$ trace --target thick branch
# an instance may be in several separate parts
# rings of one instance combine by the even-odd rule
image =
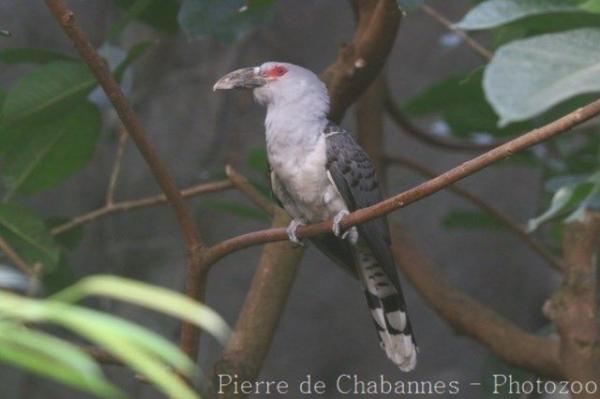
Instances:
[[[561,340],[560,354],[567,378],[571,381],[580,381],[584,383],[590,381],[600,381],[600,327],[597,320],[598,313],[597,258],[600,248],[600,213],[587,213],[584,221],[568,223],[565,229],[563,244],[563,250],[567,267],[562,285],[558,292],[554,295],[547,308],[557,327]],[[585,394],[572,396],[579,398],[600,398],[600,392],[589,395]]]
[[[489,204],[481,198],[462,188],[455,185],[451,185],[446,188],[457,195],[470,202],[492,217],[500,222],[513,232],[530,248],[548,262],[549,265],[558,271],[562,271],[564,268],[563,262],[555,256],[541,243],[528,233],[522,225],[504,213]],[[399,157],[387,158],[386,162],[392,164],[396,164],[413,170],[424,176],[432,178],[438,174],[418,163],[410,159]]]
[[[237,374],[240,380],[253,381],[257,378],[272,341],[304,251],[287,242],[269,244],[265,246],[256,272],[231,338],[226,347],[219,362],[215,365],[214,378],[215,393],[218,393],[218,375],[223,374],[231,376]],[[289,218],[281,209],[277,208],[273,223],[275,227],[286,226],[289,222]],[[236,398],[240,395],[232,393],[231,386],[224,391],[224,395],[215,395],[226,398]]]
[[[458,290],[441,278],[426,256],[415,246],[409,236],[396,225],[392,225],[392,231],[393,241],[392,248],[397,262],[406,275],[421,294],[444,320],[459,332],[467,334],[486,347],[494,354],[508,363],[534,371],[541,376],[553,378],[561,377],[563,373],[558,355],[558,341],[529,334],[484,305]]]
[[[600,113],[600,99],[542,127],[529,132],[454,168],[414,188],[392,197],[370,207],[358,210],[350,214],[342,221],[341,226],[344,229],[389,213],[400,208],[422,199],[456,182],[520,151],[555,137],[592,118]],[[207,254],[207,263],[212,264],[228,254],[235,251],[255,245],[268,242],[285,240],[288,238],[284,228],[252,232],[222,242],[210,248]],[[323,222],[299,227],[297,232],[298,238],[305,238],[331,231],[332,221],[328,220]]]
[[[346,110],[366,89],[377,76],[382,68],[393,45],[397,32],[402,14],[395,0],[354,0],[353,4],[358,17],[357,27],[352,42],[344,45],[339,52],[337,60],[324,71],[321,76],[324,82],[326,82],[331,100],[329,118],[335,122],[339,122],[343,117]]]
[[[102,217],[117,213],[163,204],[168,202],[166,195],[162,194],[133,200],[115,202],[97,209],[75,217],[69,221],[52,229],[51,233],[55,235],[63,233],[79,226],[96,220]],[[181,190],[181,196],[185,198],[207,193],[213,193],[229,189],[233,187],[232,183],[228,180],[222,180],[213,182],[203,183]]]

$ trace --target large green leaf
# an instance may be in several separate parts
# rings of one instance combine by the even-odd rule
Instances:
[[[0,360],[25,369],[34,373],[53,379],[70,386],[102,397],[111,398],[124,397],[121,392],[104,379],[101,369],[90,356],[72,344],[48,334],[17,326],[12,323],[0,323]]]
[[[525,120],[540,114],[558,103],[580,94],[600,91],[600,53],[595,49],[600,41],[600,29],[585,28],[566,32],[543,35],[510,43],[500,48],[496,53],[492,61],[487,67],[484,75],[483,84],[486,96],[500,118],[500,125],[505,125],[512,122]]]
[[[20,81],[11,89],[6,98],[0,114],[0,123],[13,125],[18,122],[37,122],[39,117],[55,116],[82,101],[96,85],[96,81],[85,64],[77,62],[61,61],[56,61],[43,65]]]
[[[126,12],[130,13],[133,18],[138,19],[165,33],[176,33],[179,27],[177,21],[177,13],[179,9],[179,0],[149,0],[149,4],[145,4],[142,10],[138,13],[135,4],[141,2],[138,0],[114,0],[119,7],[129,10]],[[148,0],[144,0],[144,3],[148,3]]]
[[[478,70],[469,75],[452,77],[436,83],[408,101],[403,107],[404,111],[412,117],[421,117],[435,115],[441,116],[448,124],[453,134],[460,136],[466,136],[476,133],[487,133],[501,136],[519,133],[530,126],[523,124],[516,124],[502,128],[498,128],[498,117],[485,99],[484,93],[481,85],[483,70]]]
[[[4,152],[4,167],[2,173],[8,189],[8,199],[16,193],[27,194],[34,194],[43,189],[56,185],[75,173],[85,165],[92,156],[99,134],[101,125],[100,114],[96,107],[86,101],[58,118],[31,124],[20,124],[14,128],[8,127],[16,137]]]
[[[45,226],[42,220],[37,217],[25,208],[17,205],[5,203],[0,203],[0,234],[11,246],[28,264],[32,265],[37,262],[41,262],[44,267],[44,271],[52,269],[59,259],[59,250]]]
[[[170,397],[196,399],[197,395],[178,377],[177,373],[190,377],[195,369],[194,363],[173,344],[151,331],[123,319],[97,311],[53,300],[35,300],[0,291],[0,315],[29,323],[53,323],[76,333],[86,339],[104,348],[117,358],[120,359],[134,370],[143,374],[156,386]]]
[[[456,26],[461,29],[466,30],[487,29],[499,26],[528,16],[560,12],[582,12],[576,1],[570,0],[488,0],[473,8]]]
[[[274,14],[272,4],[275,0],[262,0],[247,2],[240,0],[184,0],[178,14],[178,20],[181,27],[188,35],[193,37],[212,36],[226,42],[239,39],[257,24],[264,23],[270,20]]]
[[[190,299],[185,296],[164,288],[156,287],[151,285],[128,279],[112,276],[104,276],[100,275],[86,278],[68,289],[54,295],[53,299],[75,301],[90,295],[100,295],[140,305],[191,322],[204,329],[223,342],[227,340],[230,332],[229,328],[223,319],[211,309]]]
[[[34,48],[11,48],[0,51],[0,62],[11,64],[22,63],[29,63],[44,64],[56,61],[67,61],[73,59],[63,54],[55,52],[50,50]]]

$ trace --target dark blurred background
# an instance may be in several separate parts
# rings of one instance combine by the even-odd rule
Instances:
[[[142,23],[131,23],[123,33],[119,44],[125,48],[144,39],[155,43],[135,65],[130,98],[157,148],[181,187],[223,176],[224,164],[230,163],[255,180],[264,178],[247,163],[248,156],[263,146],[263,110],[245,93],[212,93],[212,85],[222,74],[239,67],[256,65],[268,60],[289,61],[319,72],[334,60],[341,44],[352,38],[354,18],[346,2],[328,0],[281,1],[277,4],[275,20],[234,43],[224,44],[213,38],[189,39],[183,32],[165,36]],[[356,374],[363,380],[378,379],[382,373],[387,380],[461,380],[461,398],[483,398],[481,388],[468,386],[469,382],[480,382],[490,377],[490,354],[473,340],[457,335],[432,311],[407,282],[404,286],[421,353],[416,371],[402,375],[380,350],[359,284],[343,273],[311,246],[306,254],[260,378],[284,379],[294,385],[308,374],[333,386],[339,374]],[[528,330],[536,331],[545,325],[540,308],[555,284],[542,261],[515,237],[503,231],[443,228],[441,221],[451,210],[470,209],[470,205],[444,191],[392,214],[391,219],[402,222],[444,275],[453,283]],[[69,260],[77,276],[99,273],[113,273],[181,290],[184,278],[184,248],[173,214],[166,206],[113,215],[86,226],[82,244]],[[404,18],[385,72],[394,97],[403,102],[432,83],[454,74],[472,70],[483,63],[472,51],[425,14],[416,10]],[[116,144],[116,116],[109,106],[104,107],[105,130],[92,162],[81,173],[30,201],[39,213],[72,216],[102,205]],[[521,222],[538,213],[539,176],[531,169],[502,163],[465,180],[462,185]],[[73,54],[71,46],[41,1],[5,0],[0,3],[0,25],[12,32],[12,39],[0,42],[0,46],[45,48]],[[209,278],[207,303],[233,324],[247,291],[260,251],[259,246],[230,255],[215,266]],[[250,205],[238,192],[231,191],[189,200],[207,242],[214,243],[241,233],[268,227],[269,222],[223,211],[215,202]],[[468,153],[440,151],[419,143],[386,120],[385,143],[387,154],[409,156],[437,171],[443,171],[472,156]],[[0,376],[1,398],[47,399],[86,396],[58,385],[3,367]],[[158,188],[133,145],[127,147],[116,198],[127,199],[157,193]],[[111,1],[70,1],[84,28],[99,46],[121,11]],[[106,301],[101,306],[177,339],[179,326],[176,321],[131,307]],[[151,387],[136,382],[130,372],[107,366],[107,373],[134,398],[161,398]],[[423,178],[395,167],[388,173],[388,193],[397,193],[419,183]],[[0,85],[6,88],[30,70],[27,65],[9,66],[0,63]],[[221,347],[206,335],[201,344],[201,363],[206,371],[218,357]],[[453,21],[459,20],[470,6],[467,1],[438,2],[435,6]],[[352,108],[346,115],[342,125],[354,131],[355,116]],[[429,128],[437,123],[436,119],[420,121]],[[331,391],[326,397],[339,397]]]

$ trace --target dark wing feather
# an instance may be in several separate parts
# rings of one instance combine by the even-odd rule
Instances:
[[[375,171],[371,161],[362,148],[358,145],[350,134],[337,126],[331,125],[325,131],[327,143],[327,163],[326,167],[334,184],[344,199],[349,210],[353,211],[373,205],[381,201],[382,197],[378,184]],[[361,224],[357,226],[360,237],[366,241],[373,254],[382,266],[397,290],[401,292],[396,266],[390,250],[390,237],[389,228],[385,217],[380,217]]]

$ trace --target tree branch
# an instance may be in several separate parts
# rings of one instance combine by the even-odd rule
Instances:
[[[344,218],[340,228],[347,229],[355,225],[384,215],[431,195],[468,176],[477,172],[498,161],[506,158],[520,151],[555,137],[592,118],[600,113],[600,99],[568,114],[561,118],[542,127],[531,131],[452,169],[409,190],[389,198],[375,205],[355,211]],[[288,239],[285,229],[281,228],[252,232],[229,239],[211,247],[206,254],[206,263],[212,264],[232,252],[255,245]],[[331,231],[332,220],[299,227],[296,234],[300,238],[305,238]]]
[[[447,29],[453,32],[458,36],[476,53],[487,62],[492,59],[493,55],[490,51],[462,30],[457,28],[455,25],[442,14],[429,5],[424,4],[420,6],[422,11],[435,20]]]
[[[333,122],[339,122],[343,117],[346,110],[366,89],[377,76],[386,61],[394,43],[402,14],[395,0],[354,0],[353,5],[358,16],[357,27],[352,42],[342,46],[336,61],[327,68],[321,75],[328,88],[331,101],[329,117]]]
[[[213,376],[213,393],[217,394],[219,374],[236,375],[242,380],[249,381],[254,381],[258,376],[269,349],[292,286],[296,273],[304,252],[302,248],[294,247],[289,241],[279,243],[271,243],[265,246],[256,272],[231,338],[227,344],[220,360],[216,363]],[[273,226],[278,227],[287,225],[290,219],[284,211],[276,208]],[[240,394],[235,394],[230,387],[217,397],[230,398],[237,398]]]
[[[560,350],[561,361],[564,366],[565,374],[570,381],[580,381],[584,384],[588,381],[600,381],[600,327],[597,320],[598,312],[597,257],[600,250],[600,213],[587,212],[584,221],[568,223],[565,227],[563,243],[563,251],[567,268],[561,287],[549,302],[545,309],[556,325],[561,339]],[[589,395],[573,395],[578,398],[600,398],[600,392]]]
[[[87,223],[92,222],[102,217],[117,213],[128,211],[140,208],[149,207],[167,203],[169,202],[164,194],[161,194],[133,200],[114,202],[113,203],[75,217],[69,221],[52,229],[51,232],[54,236],[60,234]],[[221,180],[213,182],[203,183],[181,190],[181,196],[184,198],[191,197],[203,194],[223,191],[233,187],[232,183],[228,180]]]
[[[47,6],[69,38],[94,75],[114,107],[124,127],[135,143],[169,202],[173,206],[188,253],[187,262],[186,294],[191,298],[202,301],[205,286],[206,266],[204,262],[204,246],[194,219],[166,167],[160,159],[156,151],[147,138],[146,132],[118,84],[113,77],[107,65],[95,50],[85,33],[76,22],[74,14],[65,4],[62,0],[44,0]],[[184,322],[182,329],[181,345],[184,352],[194,359],[197,353],[199,332],[198,328],[189,323]]]
[[[225,170],[227,175],[233,186],[234,186],[243,193],[256,205],[269,215],[273,216],[278,208],[274,203],[270,201],[249,182],[247,178],[240,174],[230,165],[226,165]]]
[[[553,378],[561,377],[563,373],[558,354],[558,340],[543,338],[527,333],[509,321],[479,302],[458,290],[442,279],[425,255],[415,246],[409,236],[397,225],[393,223],[392,228],[393,243],[392,247],[396,260],[406,275],[421,294],[444,320],[459,332],[467,334],[486,347],[497,356],[508,363],[534,371],[541,376]]]
[[[564,271],[564,265],[562,261],[555,256],[541,243],[526,231],[522,225],[504,213],[489,204],[481,198],[462,188],[455,185],[451,185],[446,188],[457,195],[468,201],[489,215],[503,224],[512,231],[531,249],[543,258],[552,267],[558,271]],[[422,175],[431,178],[436,177],[436,173],[415,161],[401,157],[392,157],[385,160],[389,164],[394,164],[412,169]]]
[[[118,132],[118,141],[114,164],[110,175],[108,187],[106,195],[106,205],[109,206],[114,204],[114,197],[117,183],[120,173],[122,160],[127,141],[128,136],[126,131],[122,127]]]
[[[416,139],[426,144],[444,149],[463,151],[487,151],[499,145],[503,144],[503,142],[497,142],[486,144],[479,144],[471,141],[459,140],[437,136],[425,130],[414,124],[408,119],[394,99],[388,88],[386,88],[385,99],[385,107],[387,112],[397,126],[403,131],[409,134]]]
[[[37,273],[34,268],[29,266],[12,248],[5,240],[1,235],[0,238],[0,250],[13,265],[18,268],[26,275],[29,277],[35,277]]]

